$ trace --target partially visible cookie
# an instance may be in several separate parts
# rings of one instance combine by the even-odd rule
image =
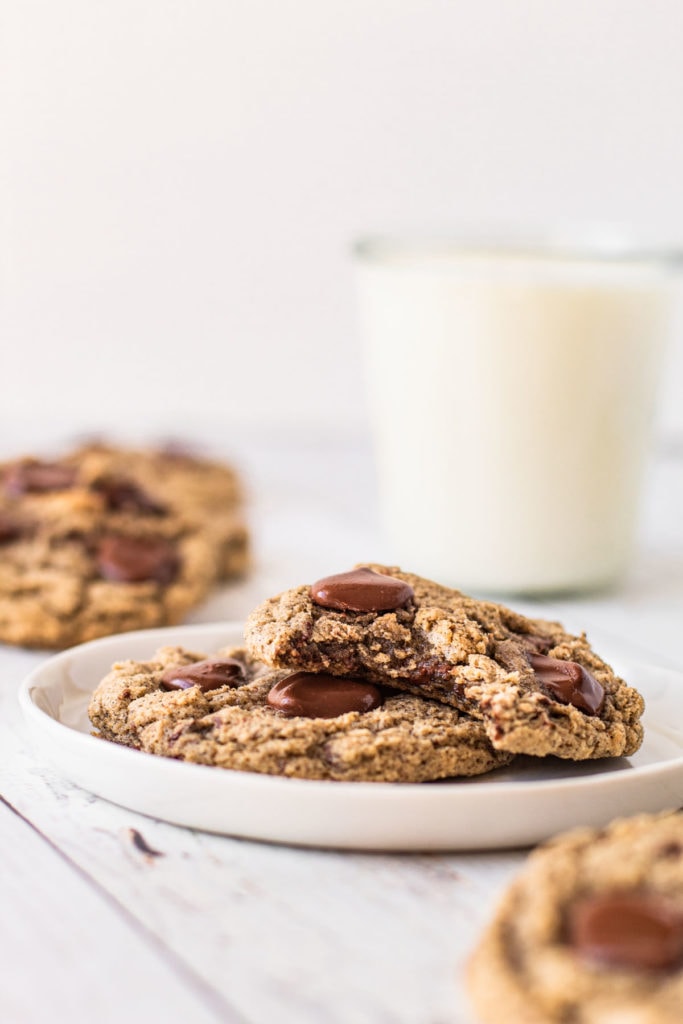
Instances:
[[[234,472],[228,467],[156,451],[142,452],[92,445],[52,462],[27,457],[0,466],[0,641],[34,647],[64,647],[114,632],[176,623],[205,597],[216,581],[243,571],[248,561],[248,537],[239,506],[239,490]]]
[[[29,647],[60,648],[112,633],[176,623],[207,594],[215,579],[212,549],[199,535],[169,532],[159,536],[103,534],[92,545],[79,538],[54,539],[38,535],[25,537],[0,551],[0,641]]]
[[[683,1017],[683,813],[621,819],[602,831],[581,829],[555,839],[532,854],[521,876],[512,884],[472,958],[469,970],[469,985],[474,1005],[483,1024],[679,1024]]]
[[[297,587],[262,603],[248,618],[245,635],[249,652],[274,667],[286,665],[308,670],[360,676],[372,680],[390,679],[397,688],[448,703],[484,721],[488,736],[496,749],[519,753],[581,759],[633,754],[642,741],[643,698],[595,654],[584,636],[572,636],[555,622],[529,619],[501,605],[477,600],[418,576],[380,565],[369,565],[307,585]]]
[[[445,705],[360,681],[269,670],[240,648],[229,648],[209,657],[177,647],[165,647],[148,662],[127,661],[117,664],[94,692],[89,709],[90,719],[103,738],[154,754],[217,767],[298,778],[377,782],[420,782],[450,777],[477,775],[509,762],[510,756],[493,751],[481,724]]]

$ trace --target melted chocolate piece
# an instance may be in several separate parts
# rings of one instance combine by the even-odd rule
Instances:
[[[209,659],[185,665],[175,665],[166,669],[161,678],[161,687],[168,690],[173,689],[187,689],[197,686],[204,692],[226,686],[237,687],[245,680],[246,676],[244,665],[236,659],[228,658],[226,659]]]
[[[9,515],[4,513],[0,513],[0,546],[9,543],[19,538],[23,532],[22,527],[18,520]]]
[[[625,893],[613,892],[586,897],[572,908],[569,921],[569,942],[581,957],[619,968],[650,970],[664,970],[683,966],[683,914],[657,896],[645,893]]]
[[[4,481],[5,490],[14,497],[27,493],[44,493],[69,489],[74,486],[77,478],[77,472],[75,468],[57,463],[40,462],[36,461],[17,463],[7,471]]]
[[[167,514],[168,508],[156,501],[134,482],[124,477],[114,476],[105,476],[94,482],[92,488],[98,493],[102,494],[109,510],[161,516]]]
[[[562,703],[570,704],[591,715],[598,714],[604,704],[605,694],[604,688],[587,670],[577,663],[549,657],[541,654],[529,653],[529,661],[539,682],[550,694],[554,699]]]
[[[366,712],[382,705],[384,700],[382,692],[378,687],[369,682],[322,673],[318,674],[301,672],[286,677],[274,685],[269,692],[267,699],[269,705],[289,717],[326,718],[333,718],[351,711]]]
[[[163,585],[169,584],[176,576],[180,566],[180,559],[173,545],[167,540],[160,538],[135,538],[114,534],[103,536],[99,544],[96,557],[100,575],[105,579],[117,582],[130,582],[155,581]]]
[[[403,581],[387,575],[380,574],[368,568],[359,568],[348,572],[323,578],[311,586],[310,595],[314,603],[323,607],[338,610],[360,612],[378,612],[394,610],[403,606],[414,596],[413,588]]]

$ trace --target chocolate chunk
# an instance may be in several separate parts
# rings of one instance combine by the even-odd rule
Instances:
[[[6,473],[4,481],[5,490],[15,497],[25,493],[43,493],[70,489],[75,484],[77,477],[77,472],[75,468],[57,463],[31,461],[14,464]]]
[[[163,689],[187,689],[197,686],[204,692],[226,686],[236,687],[240,685],[246,677],[244,665],[236,659],[229,658],[220,660],[214,659],[209,659],[185,665],[175,665],[166,669],[161,678],[161,685]]]
[[[598,714],[603,706],[605,695],[604,688],[587,670],[577,663],[549,657],[541,654],[529,653],[529,661],[539,682],[559,702],[572,705],[590,714]]]
[[[327,577],[316,582],[310,589],[311,600],[318,605],[335,610],[360,612],[385,611],[394,610],[406,604],[414,595],[413,589],[406,583],[390,576],[377,573],[368,568],[359,568],[348,572]]]
[[[94,482],[91,488],[103,496],[109,510],[161,516],[167,514],[167,508],[148,495],[145,491],[134,482],[123,477],[113,476],[105,476]]]
[[[345,677],[333,676],[325,673],[317,674],[301,672],[286,677],[272,687],[267,698],[269,705],[289,717],[326,718],[333,718],[351,711],[365,712],[381,706],[384,700],[381,690],[371,683]]]
[[[569,923],[569,940],[579,956],[615,967],[649,970],[663,970],[683,966],[683,914],[658,896],[645,893],[624,893],[615,892],[586,897],[572,908]]]
[[[135,538],[114,534],[103,536],[97,551],[97,562],[101,576],[105,579],[117,582],[137,582],[153,580],[166,586],[176,577],[180,564],[179,557],[173,545],[167,540],[160,538]]]
[[[0,545],[9,543],[19,538],[23,532],[21,524],[13,517],[4,513],[0,513]]]

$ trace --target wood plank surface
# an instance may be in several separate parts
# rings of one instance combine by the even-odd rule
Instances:
[[[132,926],[128,917],[5,803],[0,800],[0,935],[2,954],[0,994],[0,1019],[6,1024],[37,1020],[60,1022],[95,1020],[107,1024],[118,1022],[147,1022],[175,1015],[174,1019],[191,1019],[198,1024],[213,1024],[238,1018],[178,960],[141,929]]]

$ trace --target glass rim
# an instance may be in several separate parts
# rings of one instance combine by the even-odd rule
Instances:
[[[358,237],[351,245],[351,253],[356,261],[371,263],[380,263],[402,257],[439,256],[455,256],[485,260],[509,257],[530,260],[550,260],[558,262],[587,263],[646,264],[668,270],[680,270],[683,266],[683,246],[651,244],[627,232],[601,231],[519,231],[507,229],[484,228],[445,233],[405,233],[369,234]]]

